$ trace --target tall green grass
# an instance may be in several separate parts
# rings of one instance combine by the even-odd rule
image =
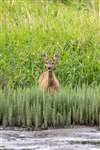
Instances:
[[[15,0],[11,1],[1,0],[0,3],[0,78],[4,77],[3,78],[7,80],[10,87],[15,87],[20,86],[22,87],[35,86],[40,75],[44,68],[44,63],[41,54],[46,51],[47,51],[51,57],[55,51],[58,51],[60,55],[59,63],[55,67],[55,72],[62,85],[70,84],[74,85],[86,83],[87,84],[99,84],[100,82],[100,34],[100,30],[99,7],[98,3],[94,0],[90,1],[80,0],[82,1],[74,0],[70,1],[66,0],[60,1],[49,1]]]
[[[100,126],[100,87],[90,87],[83,85],[85,86],[74,88],[74,90],[71,86],[65,88],[61,90],[57,93],[52,93],[46,94],[42,92],[37,89],[31,88],[23,89],[11,90],[11,89],[4,91],[0,91],[0,125],[5,126],[3,127],[10,126],[33,127],[34,128],[44,128],[53,127],[51,128],[60,127],[66,127],[72,125],[88,125],[93,126],[91,125],[96,125]]]

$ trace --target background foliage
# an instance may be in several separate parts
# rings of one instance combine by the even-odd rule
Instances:
[[[12,87],[22,86],[23,87],[29,86],[33,86],[37,85],[39,76],[44,68],[44,64],[43,59],[41,56],[42,52],[48,51],[50,57],[57,51],[59,52],[60,58],[58,63],[55,67],[55,72],[62,85],[66,85],[71,84],[73,85],[86,83],[87,84],[100,84],[100,18],[99,20],[100,10],[99,12],[100,5],[98,0],[58,0],[47,0],[35,0],[0,0],[0,80],[7,80],[9,86]]]

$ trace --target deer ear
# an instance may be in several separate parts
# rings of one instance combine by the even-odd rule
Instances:
[[[42,56],[46,62],[47,58],[48,60],[48,54],[46,52],[42,54]]]
[[[56,52],[53,57],[53,60],[56,62],[54,63],[58,62],[59,58],[59,54],[60,53]]]

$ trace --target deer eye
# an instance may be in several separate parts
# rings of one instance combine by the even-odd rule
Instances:
[[[46,61],[45,64],[48,64],[48,61]]]

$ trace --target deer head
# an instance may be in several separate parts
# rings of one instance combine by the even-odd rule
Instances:
[[[44,55],[44,59],[46,67],[48,71],[52,71],[54,67],[55,63],[56,64],[58,60],[58,53],[54,54],[55,55],[51,58],[48,58],[48,56],[46,52]]]

